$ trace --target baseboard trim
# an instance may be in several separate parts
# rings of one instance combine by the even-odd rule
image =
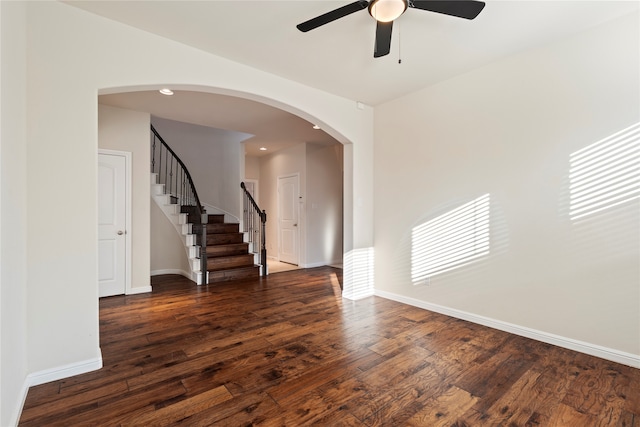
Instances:
[[[103,366],[102,356],[95,358],[86,360],[79,362],[48,369],[32,373],[26,377],[21,390],[20,402],[12,418],[12,425],[17,425],[21,416],[28,393],[30,387],[35,386],[81,374],[101,369]]]
[[[28,382],[26,378],[20,392],[21,393],[19,402],[17,407],[10,421],[10,426],[17,426],[22,413],[27,396],[29,388]]]
[[[565,348],[636,368],[640,368],[640,355],[633,354],[585,342],[537,330],[482,316],[451,308],[388,292],[379,290],[375,290],[374,295],[424,309],[475,323],[521,336]]]
[[[128,290],[127,295],[133,295],[137,294],[146,293],[152,292],[152,288],[150,284],[149,286],[139,287],[132,288]]]
[[[26,383],[27,388],[33,386],[39,385],[50,382],[101,369],[103,365],[102,356],[74,363],[32,373],[27,376]]]
[[[313,268],[325,266],[328,265],[324,262],[318,262],[314,263],[300,264],[299,266],[303,268]]]
[[[301,264],[300,267],[305,268],[314,268],[318,267],[329,266],[333,267],[335,265],[342,265],[342,260],[338,260],[340,261],[333,261],[328,263],[326,262],[320,262],[304,264]],[[341,267],[335,267],[338,268],[343,268]]]
[[[162,269],[158,270],[152,270],[150,273],[151,276],[153,276],[171,274],[176,274],[181,275],[189,279],[190,280],[192,280],[191,274],[183,270],[179,269]]]

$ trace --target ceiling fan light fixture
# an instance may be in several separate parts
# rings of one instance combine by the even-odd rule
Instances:
[[[371,16],[378,22],[389,22],[393,21],[403,14],[408,7],[407,0],[373,0],[369,3],[368,10]]]

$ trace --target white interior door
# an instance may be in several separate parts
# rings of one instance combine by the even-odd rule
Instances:
[[[100,153],[98,165],[98,256],[99,296],[102,297],[114,295],[125,294],[126,286],[127,257],[126,250],[126,200],[126,156]]]
[[[279,219],[278,223],[279,231],[279,259],[280,261],[298,265],[299,261],[299,229],[298,225],[299,215],[299,179],[298,175],[278,177],[278,191]]]

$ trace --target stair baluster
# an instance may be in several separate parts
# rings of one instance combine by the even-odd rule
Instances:
[[[199,248],[200,270],[202,278],[199,284],[207,284],[208,280],[206,243],[207,245],[206,225],[208,221],[206,212],[201,204],[189,171],[181,160],[157,132],[151,124],[151,130],[153,134],[151,168],[151,173],[158,173],[158,183],[165,185],[171,201],[180,205],[182,211],[187,213],[194,228],[193,232],[197,235],[196,243]],[[164,171],[163,168],[163,156],[164,158]]]
[[[260,260],[262,275],[265,276],[268,274],[266,245],[266,225],[267,215],[265,210],[261,210],[250,193],[249,193],[243,181],[241,187],[243,191],[243,217],[244,231],[248,233],[248,238],[253,247],[253,251],[257,253],[256,249],[259,241],[260,247]],[[258,217],[260,220],[260,224],[258,227]]]

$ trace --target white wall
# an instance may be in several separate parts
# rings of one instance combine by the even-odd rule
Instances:
[[[279,177],[295,174],[299,176],[299,193],[300,199],[299,211],[300,253],[299,266],[310,267],[342,263],[343,251],[343,170],[344,158],[342,145],[327,146],[322,144],[302,143],[259,158],[260,184],[259,188],[261,209],[266,210],[268,216],[266,239],[268,256],[278,258],[278,197],[277,186]]]
[[[27,204],[25,216],[28,226],[26,242],[27,259],[26,272],[27,288],[27,347],[28,369],[30,373],[50,372],[49,378],[70,375],[62,367],[70,367],[79,371],[93,369],[100,358],[98,320],[96,203],[98,130],[97,94],[129,90],[157,88],[168,85],[176,88],[242,95],[292,112],[310,121],[328,124],[322,128],[340,141],[366,147],[372,144],[373,112],[369,107],[359,110],[356,103],[204,52],[91,14],[59,2],[27,2],[26,143],[27,172],[25,183]],[[372,203],[370,166],[365,164],[370,157],[366,150],[356,152],[353,163],[365,165],[355,172],[353,195],[367,205]],[[354,227],[348,224],[345,232],[351,235],[354,242],[372,242],[372,237],[359,224],[371,224],[371,210],[354,213]],[[75,198],[74,209],[49,209],[47,221],[42,221],[40,210],[41,206],[59,206],[62,198],[60,189]],[[18,18],[17,31],[25,27]],[[8,20],[16,18],[13,12]]]
[[[247,179],[260,180],[260,158],[251,156],[245,156],[245,170],[244,177]]]
[[[151,269],[151,274],[181,274],[187,277],[191,277],[189,262],[184,243],[177,232],[174,226],[156,203],[152,200],[150,221],[151,231],[151,249],[150,253]]]
[[[278,257],[278,178],[296,173],[299,177],[299,190],[300,200],[298,228],[300,233],[300,265],[306,264],[306,249],[307,244],[304,231],[307,226],[305,208],[307,200],[306,184],[307,180],[306,163],[306,144],[299,144],[262,157],[260,161],[260,178],[259,182],[260,208],[267,212],[266,237],[267,253],[268,257]]]
[[[240,186],[241,168],[241,158],[244,154],[241,142],[252,135],[239,132],[218,129],[153,117],[152,122],[155,128],[165,141],[184,163],[188,169],[194,181],[201,202],[211,205],[240,218],[241,214],[240,208],[241,192]]]
[[[343,256],[343,209],[342,205],[343,189],[343,145],[337,145],[327,146],[325,145],[308,143],[306,151],[307,192],[306,215],[307,220],[306,235],[306,261],[308,266],[341,264]]]
[[[375,111],[375,213],[376,291],[380,294],[471,317],[542,334],[543,338],[559,337],[561,343],[640,367],[640,220],[638,200],[580,221],[571,221],[567,215],[570,154],[640,121],[639,16],[634,14],[569,38],[510,58],[380,106]],[[411,228],[488,192],[491,198],[491,255],[467,266],[431,278],[430,286],[411,284]]]
[[[131,224],[127,231],[130,235],[132,252],[131,291],[136,294],[136,288],[150,288],[150,228],[149,224],[150,212],[150,149],[149,145],[150,123],[150,114],[103,105],[98,105],[98,144],[100,148],[123,151],[132,153],[132,203]]]
[[[25,28],[26,16],[24,4],[12,2],[0,2],[0,100],[0,293],[0,425],[7,426],[16,424],[20,408],[26,392],[25,381],[28,373],[27,356],[27,271],[26,267],[27,247],[27,207],[26,180],[27,174],[26,151],[26,38]]]

